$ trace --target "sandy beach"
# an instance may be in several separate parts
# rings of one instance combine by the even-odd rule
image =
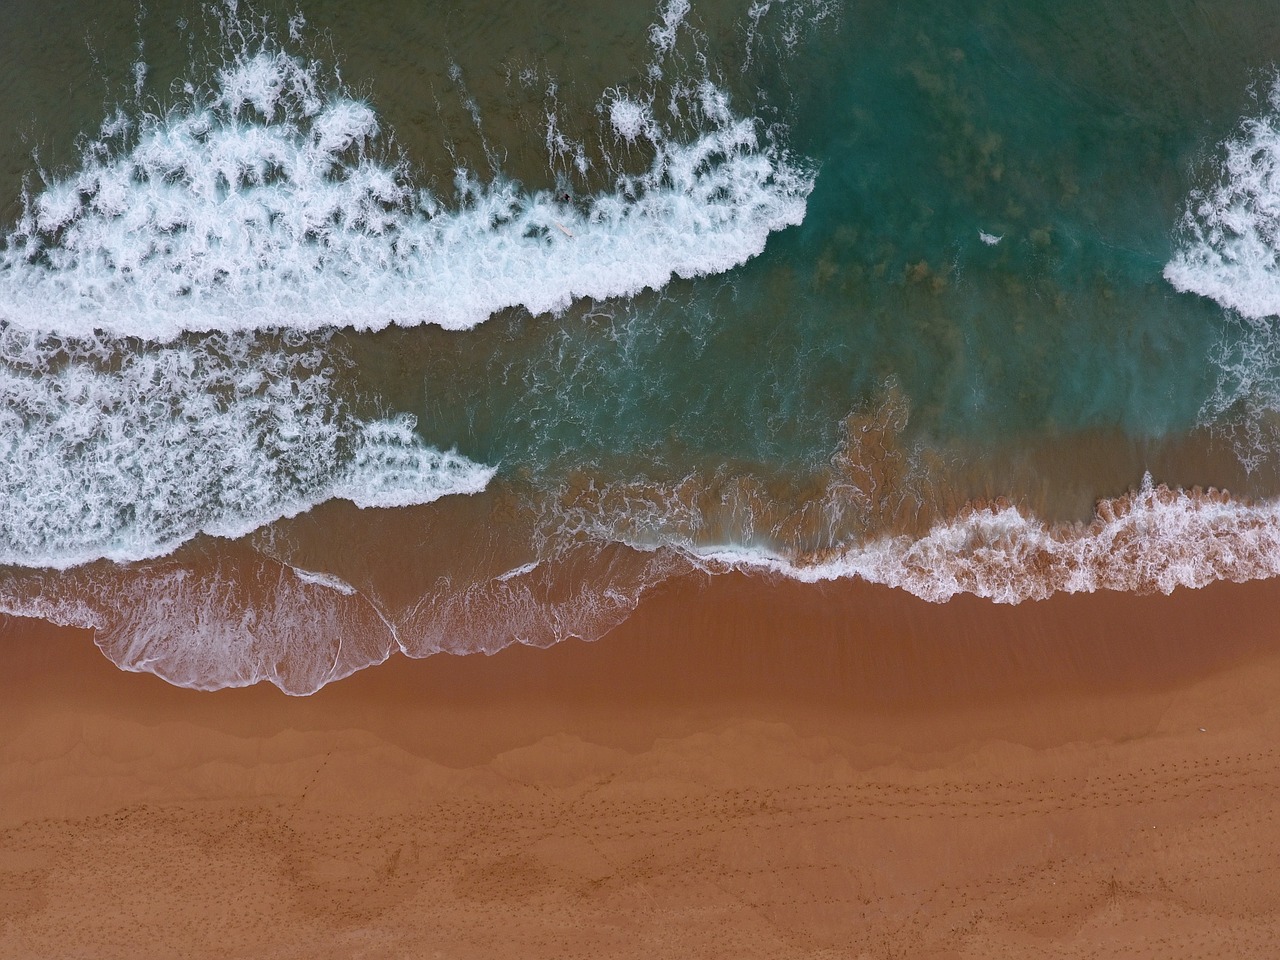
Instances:
[[[460,658],[396,659],[299,700],[267,687],[199,694],[115,669],[83,633],[9,620],[0,638],[6,663],[0,715],[0,956],[17,958],[328,957],[1258,957],[1272,955],[1280,924],[1280,833],[1273,803],[1279,789],[1280,583],[1225,584],[1153,598],[1104,593],[1005,607],[963,597],[941,606],[859,583],[813,588],[730,578],[669,584],[605,640]]]

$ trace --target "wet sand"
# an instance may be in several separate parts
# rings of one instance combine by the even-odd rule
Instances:
[[[1273,799],[1280,794],[1280,583],[1224,584],[1162,598],[1099,593],[1002,608],[966,596],[938,606],[870,585],[767,585],[737,577],[669,584],[605,640],[463,658],[397,659],[299,700],[262,688],[201,694],[119,671],[96,651],[88,634],[9,620],[0,637],[0,957],[946,957],[1271,956],[1280,930],[1280,832]]]

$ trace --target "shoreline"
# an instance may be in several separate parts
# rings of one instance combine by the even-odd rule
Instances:
[[[0,695],[10,705],[0,722],[0,951],[25,956],[170,956],[310,957],[431,955],[477,957],[694,955],[951,957],[1125,955],[1163,936],[1165,955],[1264,955],[1279,926],[1280,838],[1268,801],[1280,787],[1280,632],[1270,620],[1280,603],[1280,580],[1217,584],[1168,596],[1062,595],[1009,608],[965,596],[937,605],[863,582],[809,586],[732,575],[667,583],[601,641],[460,657],[396,658],[299,699],[267,686],[202,694],[118,670],[95,649],[88,633],[11,620],[0,631],[5,666]]]

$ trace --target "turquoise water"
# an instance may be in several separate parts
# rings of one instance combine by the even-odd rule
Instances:
[[[507,425],[449,435],[449,442],[476,443],[479,455],[533,462],[625,451],[660,456],[673,434],[691,448],[682,455],[810,462],[830,452],[841,417],[874,399],[888,377],[896,377],[913,403],[912,427],[937,441],[1022,441],[1028,433],[1116,428],[1137,437],[1161,437],[1191,428],[1218,380],[1208,356],[1232,327],[1216,304],[1174,292],[1160,274],[1172,254],[1172,227],[1212,134],[1229,132],[1247,103],[1247,84],[1262,73],[1277,39],[1256,11],[1222,16],[1230,35],[1189,34],[1166,8],[1120,18],[1106,6],[1073,5],[1070,20],[1020,5],[914,13],[869,4],[843,10],[839,25],[816,35],[762,99],[802,105],[788,115],[790,147],[821,170],[803,226],[772,237],[767,253],[717,282],[680,283],[585,319],[575,314],[517,333],[531,358],[519,364],[517,390],[497,394],[492,367],[463,379],[485,381],[467,415]],[[433,423],[449,419],[448,401],[432,396],[431,381],[448,381],[447,371],[432,369],[425,379]],[[455,350],[469,355],[482,329]],[[1004,239],[992,248],[980,241],[982,231]]]
[[[1242,154],[1264,170],[1270,143],[1241,124],[1270,115],[1280,24],[1259,2],[1114,4],[727,2],[618,7],[544,0],[512,4],[88,5],[14,5],[0,50],[0,205],[8,237],[0,270],[2,454],[43,465],[0,489],[15,519],[2,526],[6,609],[94,626],[116,662],[198,687],[269,679],[301,693],[398,648],[417,654],[602,633],[664,576],[740,567],[812,579],[867,576],[939,601],[961,590],[1014,602],[1065,589],[1173,589],[1222,577],[1273,576],[1279,354],[1266,315],[1244,317],[1164,273],[1201,240],[1182,221],[1199,192],[1244,175],[1224,142],[1255,135]],[[1133,520],[1058,528],[1133,490]],[[1258,504],[1204,508],[1181,488],[1227,484]],[[1280,271],[1265,251],[1237,281],[1266,295]],[[1030,552],[1078,573],[1016,578]],[[1269,204],[1254,194],[1241,210],[1267,244]],[[333,652],[352,631],[386,632],[348,660]],[[1112,547],[1146,536],[1150,564]],[[967,519],[975,496],[1014,505]],[[298,649],[301,621],[319,639]]]

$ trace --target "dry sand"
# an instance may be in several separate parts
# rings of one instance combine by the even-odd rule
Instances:
[[[300,700],[268,688],[200,694],[115,670],[82,634],[11,620],[0,637],[0,957],[172,958],[963,957],[1274,957],[1280,949],[1280,749],[1280,583],[1223,584],[1166,598],[1098,594],[1006,608],[966,598],[936,607],[866,584],[808,588],[727,578],[670,585],[606,640],[482,657],[395,660]]]

